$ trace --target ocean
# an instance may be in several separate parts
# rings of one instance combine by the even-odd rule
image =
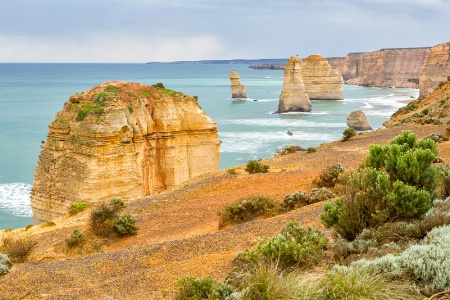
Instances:
[[[371,125],[374,129],[382,127],[382,123],[401,106],[405,105],[405,101],[418,96],[418,90],[414,89],[364,87],[346,85],[344,89],[345,100],[333,101],[312,101],[312,113],[297,113],[275,114],[283,81],[283,70],[252,70],[245,64],[4,64],[0,66],[0,104],[1,110],[0,129],[0,229],[23,227],[33,222],[29,198],[34,171],[40,151],[41,141],[45,140],[49,124],[71,95],[87,90],[103,82],[114,80],[138,82],[150,85],[161,82],[168,88],[198,97],[200,105],[218,125],[219,138],[222,142],[220,165],[221,169],[243,164],[252,159],[273,157],[276,149],[295,144],[305,148],[318,146],[322,143],[340,139],[345,128],[347,115],[352,111],[359,109],[365,112]],[[231,95],[229,72],[232,68],[238,72],[247,92],[249,98],[245,100],[232,100]],[[288,135],[286,131],[291,131],[293,135]]]

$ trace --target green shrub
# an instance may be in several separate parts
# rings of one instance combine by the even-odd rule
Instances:
[[[175,299],[178,300],[197,300],[208,299],[215,300],[217,299],[222,300],[229,299],[228,297],[233,293],[233,289],[230,285],[223,283],[217,282],[214,278],[210,276],[202,278],[198,278],[194,276],[190,275],[176,279],[176,287],[177,289]]]
[[[237,173],[237,172],[236,168],[230,168],[226,170],[227,174],[232,175],[236,175]]]
[[[71,205],[70,212],[71,215],[74,215],[82,211],[88,207],[88,203],[86,202],[76,202]]]
[[[65,240],[66,245],[69,247],[73,247],[78,245],[84,242],[84,235],[82,231],[78,230],[74,230],[70,236],[66,239]]]
[[[29,236],[17,237],[15,238],[8,236],[3,239],[3,248],[4,252],[8,255],[11,261],[20,263],[25,261],[37,244],[38,243]]]
[[[307,153],[313,153],[317,151],[315,147],[308,147],[307,149]]]
[[[337,164],[329,167],[319,175],[319,179],[315,180],[316,184],[320,186],[321,187],[334,187],[337,182],[339,175],[343,173],[345,169],[340,163]]]
[[[49,227],[56,226],[56,223],[53,221],[47,221],[41,225],[43,226],[41,227]]]
[[[277,203],[274,199],[264,196],[255,196],[250,198],[245,198],[229,204],[227,205],[220,211],[218,213],[221,218],[220,225],[218,226],[222,227],[229,223],[240,223],[247,222],[261,216],[274,216]]]
[[[423,109],[421,113],[424,115],[428,115],[429,111],[429,110],[430,109],[427,108]]]
[[[139,227],[136,224],[134,218],[130,215],[125,215],[117,217],[113,220],[114,227],[116,231],[117,231],[119,235],[136,235]]]
[[[356,132],[354,128],[348,128],[343,131],[343,136],[342,140],[343,142],[347,141],[352,137],[356,136]]]
[[[336,233],[340,234],[344,239],[353,240],[365,227],[376,227],[388,221],[417,218],[424,214],[431,206],[431,200],[434,196],[438,179],[436,170],[432,165],[433,160],[437,157],[438,152],[436,143],[430,139],[418,141],[416,135],[409,131],[403,131],[401,135],[396,137],[386,146],[373,145],[369,146],[369,153],[360,169],[347,175],[344,195],[333,203],[327,203],[324,207],[325,213],[320,217],[327,227],[334,227]]]
[[[448,164],[443,164],[437,167],[439,178],[439,186],[438,184],[439,189],[438,194],[439,192],[439,197],[443,199],[449,197],[450,195],[450,165]]]
[[[261,163],[259,161],[253,160],[251,160],[247,162],[246,169],[245,169],[248,173],[252,174],[259,173],[267,173],[269,168],[269,166]]]
[[[26,226],[25,229],[26,230],[27,230],[33,227],[35,225],[32,224],[30,224]]]
[[[125,205],[121,199],[115,198],[108,203],[104,203],[102,204],[91,212],[90,221],[90,226],[92,230],[96,235],[101,236],[108,236],[115,232],[115,228],[114,223],[114,219],[118,217],[118,213]]]
[[[12,263],[7,254],[0,254],[0,276],[1,276],[5,275],[9,273],[9,269],[12,265]]]
[[[446,290],[450,288],[450,272],[447,271],[450,269],[450,249],[448,246],[450,242],[450,225],[445,225],[431,230],[419,245],[413,245],[403,252],[398,256],[388,255],[369,261],[365,259],[353,262],[350,267],[361,266],[367,268],[371,268],[378,272],[393,272],[407,274],[411,274],[414,280],[424,286],[425,290],[429,293],[435,293]]]
[[[238,264],[250,264],[269,260],[279,262],[281,267],[286,267],[295,266],[299,268],[308,268],[318,264],[323,256],[323,250],[327,249],[328,239],[320,231],[310,228],[306,229],[300,228],[297,222],[288,222],[279,235],[271,237],[265,240],[261,239],[258,244],[256,250],[247,250],[236,257],[235,262]]]

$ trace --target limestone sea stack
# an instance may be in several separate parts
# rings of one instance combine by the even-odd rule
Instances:
[[[442,82],[447,82],[450,77],[450,42],[446,42],[435,46],[431,48],[430,54],[426,57],[424,62],[420,70],[419,89],[419,98],[422,98],[433,92],[439,85]]]
[[[240,77],[238,73],[236,71],[232,70],[230,72],[231,87],[232,93],[232,98],[247,98],[247,96],[244,85],[243,86],[240,82]]]
[[[344,99],[344,82],[342,76],[337,69],[331,67],[327,60],[319,54],[313,54],[303,60],[302,73],[305,89],[308,93],[310,99],[321,100],[339,100]]]
[[[358,131],[363,131],[372,130],[372,129],[368,122],[366,115],[360,110],[355,111],[351,112],[347,118],[347,125],[352,128]]]
[[[306,92],[302,76],[302,59],[298,54],[296,57],[292,56],[288,61],[284,71],[284,75],[283,88],[280,96],[278,109],[278,113],[291,112],[299,111],[300,112],[307,112],[311,111],[311,103],[307,92]]]
[[[39,223],[66,214],[73,203],[82,201],[93,203],[118,198],[126,200],[149,196],[180,184],[196,176],[218,169],[220,141],[218,139],[217,126],[205,113],[194,98],[165,88],[161,83],[151,86],[131,82],[113,81],[101,84],[87,91],[71,96],[49,127],[48,139],[43,143],[35,173],[31,196],[34,222]]]

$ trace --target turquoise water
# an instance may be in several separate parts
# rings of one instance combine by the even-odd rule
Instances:
[[[133,81],[151,85],[162,81],[167,88],[180,91],[192,96],[197,95],[201,106],[218,125],[219,137],[222,141],[220,168],[226,168],[235,165],[245,164],[249,159],[272,157],[276,149],[288,145],[299,145],[303,147],[317,146],[324,142],[340,139],[346,126],[346,118],[351,111],[361,108],[366,114],[373,129],[381,127],[383,122],[404,103],[399,101],[418,95],[418,91],[410,89],[372,88],[353,86],[345,86],[345,100],[337,101],[312,101],[313,110],[309,113],[274,114],[278,106],[278,98],[282,87],[283,71],[277,70],[250,70],[247,65],[179,64],[0,64],[0,105],[1,109],[0,128],[0,228],[20,227],[32,223],[29,197],[34,171],[40,151],[41,141],[46,139],[49,124],[71,95],[87,90],[100,83],[113,80]],[[249,99],[236,101],[231,99],[229,72],[232,68],[241,75],[241,83],[245,85]],[[292,136],[285,134],[289,130],[293,132]]]

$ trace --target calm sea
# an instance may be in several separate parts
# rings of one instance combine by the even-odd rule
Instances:
[[[186,93],[192,96],[197,95],[201,106],[217,124],[219,129],[219,137],[222,141],[220,169],[236,165],[245,164],[249,159],[266,158],[273,156],[276,149],[288,145],[299,145],[303,147],[317,146],[324,142],[340,139],[346,126],[346,117],[352,110],[362,109],[366,114],[373,129],[381,127],[383,122],[389,118],[391,114],[404,104],[401,100],[408,100],[419,95],[416,89],[372,88],[353,86],[345,86],[345,100],[337,101],[313,101],[313,111],[309,113],[274,114],[278,106],[278,98],[282,87],[283,71],[275,70],[251,70],[244,64],[225,65],[201,64],[0,64],[0,129],[0,229],[20,227],[32,223],[29,195],[42,140],[46,139],[48,125],[70,96],[106,81],[119,80],[138,82],[150,85],[161,82],[168,88]],[[231,99],[229,72],[232,68],[238,72],[249,96],[248,100],[236,101]],[[288,129],[294,135],[287,135]]]

